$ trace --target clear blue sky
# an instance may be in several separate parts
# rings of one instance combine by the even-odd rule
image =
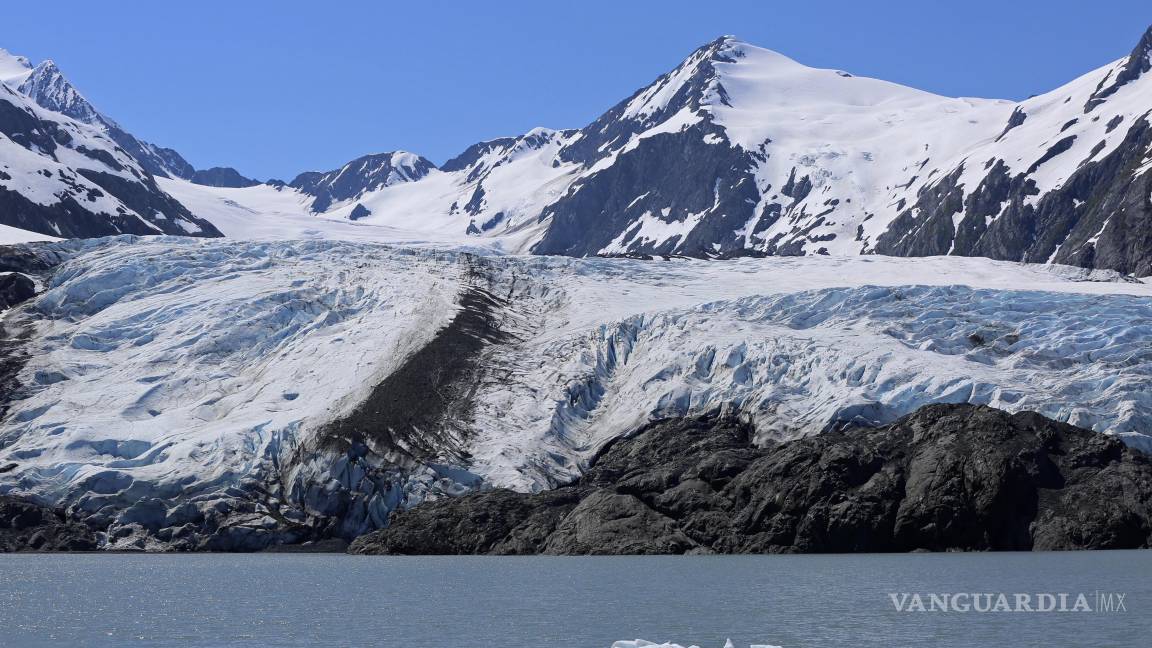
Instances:
[[[476,141],[524,132],[535,126],[579,127],[678,63],[697,46],[728,33],[814,66],[833,67],[949,95],[1019,98],[1051,89],[1127,53],[1152,21],[1152,3],[1147,0],[1043,1],[994,0],[846,2],[580,0],[575,2],[293,1],[202,0],[183,2],[121,0],[114,2],[8,2],[1,13],[0,46],[38,61],[50,57],[95,105],[137,136],[181,151],[195,166],[230,165],[255,178],[290,177],[303,170],[332,168],[365,153],[399,149],[414,151],[440,163]]]

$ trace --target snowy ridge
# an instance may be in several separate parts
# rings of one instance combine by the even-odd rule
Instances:
[[[68,116],[78,121],[89,124],[99,124],[105,119],[71,84],[63,75],[53,61],[49,59],[38,64],[17,88],[18,91],[32,98],[41,106]]]
[[[27,58],[12,55],[0,49],[0,82],[28,97],[41,107],[64,115],[79,122],[90,125],[102,131],[148,172],[160,177],[173,177],[190,178],[195,170],[175,151],[159,147],[139,140],[124,130],[113,120],[96,109],[72,84],[52,60],[44,60],[33,68]]]
[[[208,235],[217,234],[211,224],[193,216],[181,205],[163,193],[146,171],[102,130],[39,106],[26,96],[0,83],[0,202],[0,220],[6,225],[53,237],[95,236],[122,233]]]
[[[417,155],[402,151],[365,156],[351,162],[338,169],[324,173],[308,172],[299,175],[288,185],[314,197],[310,209],[315,212],[323,212],[345,205],[371,191],[421,179],[436,168],[431,162]]]
[[[484,246],[519,253],[626,256],[679,255],[708,258],[754,255],[862,254],[975,256],[1113,269],[1138,276],[1152,275],[1152,254],[1142,242],[1149,233],[1147,196],[1152,182],[1152,127],[1148,113],[1152,84],[1148,79],[1151,30],[1130,54],[1049,93],[1021,102],[941,96],[841,71],[807,67],[783,55],[725,36],[696,50],[686,60],[579,130],[534,129],[524,135],[477,143],[439,168],[411,153],[409,167],[384,155],[363,157],[329,173],[305,173],[292,182],[330,237],[366,233],[330,223],[348,221],[374,226],[386,241],[398,230],[410,238],[450,244],[485,238]],[[263,189],[252,188],[249,199],[230,198],[259,211]]]
[[[221,515],[216,525],[243,530],[281,528],[277,516],[321,529],[334,516],[349,536],[383,524],[390,510],[485,484],[532,490],[564,483],[606,442],[650,419],[727,409],[752,419],[763,438],[789,438],[848,423],[880,424],[931,402],[983,402],[1012,411],[1031,408],[1148,447],[1152,407],[1144,386],[1152,378],[1150,285],[1083,270],[942,257],[916,260],[874,257],[743,259],[722,264],[688,260],[659,263],[614,259],[490,256],[480,264],[459,252],[336,241],[253,242],[161,238],[93,240],[51,274],[44,294],[5,315],[8,331],[27,331],[26,361],[0,435],[0,490],[63,504],[121,530],[109,542],[163,547],[158,530]],[[437,424],[465,432],[459,454],[447,447],[432,459],[415,459],[400,447],[377,446],[365,456],[336,449],[321,434],[327,424],[345,417],[451,321],[477,272],[499,299],[493,315],[503,333],[483,346],[464,406]],[[436,429],[421,429],[416,438],[438,439]],[[918,286],[901,285],[914,273]]]

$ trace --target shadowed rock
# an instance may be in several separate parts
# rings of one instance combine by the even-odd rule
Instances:
[[[751,427],[737,421],[721,419],[671,420],[654,423],[605,449],[582,478],[571,486],[535,495],[496,490],[433,502],[394,516],[391,526],[356,539],[349,551],[364,554],[453,553],[537,553],[560,554],[866,552],[977,550],[1137,549],[1152,544],[1152,459],[1112,438],[1026,412],[1013,415],[987,407],[968,405],[931,405],[886,427],[833,432],[759,449],[750,445]]]
[[[8,496],[0,496],[0,552],[33,551],[77,551],[96,550],[98,541],[93,531],[81,523],[66,521],[63,513],[23,500]],[[0,465],[0,472],[5,467]]]

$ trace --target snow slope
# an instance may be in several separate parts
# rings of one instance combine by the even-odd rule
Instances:
[[[515,238],[510,245],[507,237],[481,239],[450,231],[433,231],[420,227],[419,223],[387,218],[366,218],[353,221],[336,214],[315,214],[310,209],[312,197],[290,187],[263,184],[244,188],[211,187],[173,179],[157,178],[159,186],[193,212],[210,221],[228,238],[260,241],[317,240],[380,242],[396,244],[415,244],[453,249],[475,248],[479,250],[501,251],[508,245],[515,247]]]
[[[11,244],[41,241],[52,241],[59,240],[58,238],[34,232],[5,225],[0,225],[0,244]]]
[[[0,433],[0,489],[63,504],[119,529],[109,544],[144,542],[141,535],[216,514],[222,528],[278,529],[277,516],[317,525],[338,511],[348,534],[383,525],[389,510],[484,483],[529,490],[551,486],[573,478],[600,446],[651,418],[736,409],[755,422],[762,438],[790,438],[844,423],[881,423],[930,402],[971,401],[1013,410],[1032,409],[1150,447],[1152,354],[1144,342],[1152,331],[1152,284],[1120,280],[1115,273],[956,258],[800,257],[709,262],[470,255],[448,250],[341,241],[253,241],[123,238],[89,242],[54,272],[43,295],[3,316],[11,336],[27,330],[26,361],[16,376],[20,386]],[[349,454],[322,443],[326,425],[347,416],[451,323],[478,280],[494,297],[493,318],[502,334],[484,339],[475,373],[467,374],[466,402],[434,425],[462,431],[463,454],[444,451],[413,463],[401,447],[373,446],[368,455]],[[434,428],[420,428],[415,438],[441,438]],[[167,542],[145,534],[151,547]]]

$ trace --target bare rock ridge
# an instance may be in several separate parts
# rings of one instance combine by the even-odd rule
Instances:
[[[732,419],[682,419],[657,422],[605,448],[582,478],[570,486],[535,494],[495,490],[435,501],[395,515],[390,526],[356,539],[349,551],[363,554],[591,554],[888,552],[967,550],[1049,550],[1145,548],[1152,545],[1152,459],[1112,438],[1026,412],[1013,415],[980,405],[930,405],[883,428],[860,428],[828,433],[762,448],[750,445],[750,427]]]

